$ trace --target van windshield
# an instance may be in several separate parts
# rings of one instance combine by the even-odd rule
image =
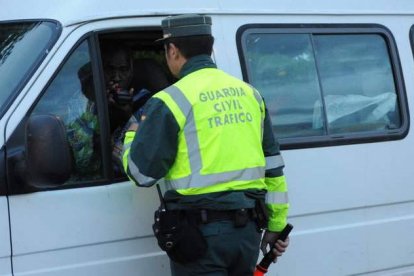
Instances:
[[[3,116],[7,108],[23,87],[45,56],[52,45],[56,40],[59,30],[57,24],[53,22],[35,21],[24,21],[18,22],[17,21],[0,23],[0,117]]]

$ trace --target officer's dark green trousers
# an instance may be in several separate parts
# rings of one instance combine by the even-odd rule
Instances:
[[[205,225],[200,225],[200,228],[207,241],[208,249],[205,256],[193,263],[182,265],[170,261],[171,265],[172,276],[187,276],[192,275],[196,276],[200,275],[211,276],[252,276],[258,258],[261,235],[256,229],[256,223],[250,220],[247,225],[243,227],[237,228],[233,227],[233,222],[228,221],[210,223]]]

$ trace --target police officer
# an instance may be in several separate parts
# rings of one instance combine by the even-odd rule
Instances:
[[[163,36],[161,40],[164,46],[166,60],[171,73],[180,80],[155,95],[147,102],[139,124],[131,123],[124,142],[123,165],[130,179],[140,186],[149,187],[162,178],[167,190],[164,197],[168,210],[181,210],[177,220],[185,220],[199,229],[207,246],[206,252],[181,252],[186,257],[198,256],[197,260],[186,261],[167,250],[171,258],[172,275],[252,275],[259,253],[259,246],[264,252],[272,245],[276,245],[275,253],[279,256],[284,252],[289,242],[276,241],[278,234],[285,226],[288,207],[286,182],[283,173],[284,163],[273,135],[271,121],[263,100],[258,91],[248,84],[219,70],[211,58],[213,43],[211,32],[212,17],[201,15],[180,15],[168,17],[162,20]],[[191,251],[191,242],[198,248],[199,241],[192,241],[194,235],[183,235],[169,244],[189,242],[176,248]],[[266,229],[260,246],[261,234],[260,227]],[[262,224],[268,211],[268,222]]]

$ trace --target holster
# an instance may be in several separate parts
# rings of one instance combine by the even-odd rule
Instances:
[[[268,210],[267,209],[265,203],[263,199],[256,199],[255,206],[255,212],[256,216],[255,220],[257,225],[258,231],[261,231],[267,228],[269,220]]]
[[[155,212],[154,217],[153,231],[155,236],[157,239],[159,247],[175,262],[183,264],[195,261],[203,256],[207,250],[207,243],[204,237],[195,222],[194,222],[188,217],[184,211],[175,210],[171,211],[160,209]]]

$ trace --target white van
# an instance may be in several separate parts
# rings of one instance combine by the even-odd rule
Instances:
[[[173,82],[164,63],[162,47],[151,42],[162,36],[160,21],[168,15],[187,13],[209,14],[213,20],[214,58],[219,68],[247,81],[259,89],[266,100],[285,159],[291,206],[289,220],[295,227],[288,252],[271,267],[268,275],[414,275],[414,192],[413,177],[414,135],[409,131],[410,121],[409,107],[414,105],[414,66],[412,48],[414,40],[414,2],[410,0],[355,0],[325,1],[321,0],[239,1],[116,1],[100,0],[78,1],[17,0],[0,3],[0,275],[136,275],[170,275],[168,258],[158,248],[151,229],[154,211],[159,204],[156,189],[135,188],[125,176],[114,171],[111,158],[111,139],[101,57],[101,46],[109,41],[123,43],[131,48],[136,62],[149,59],[160,65],[169,80]],[[99,166],[93,173],[76,170],[73,165],[74,143],[68,143],[69,128],[88,110],[90,100],[96,105],[98,132],[87,135]],[[88,98],[82,91],[79,70],[86,66],[93,81],[93,96]],[[135,74],[149,78],[149,71],[143,70]]]

